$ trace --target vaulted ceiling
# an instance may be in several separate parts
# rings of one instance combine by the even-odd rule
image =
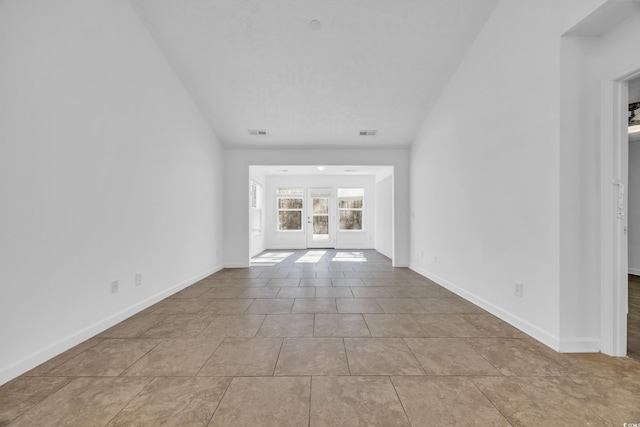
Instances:
[[[131,0],[141,19],[220,140],[226,147],[405,147],[409,145],[432,107],[496,5],[497,0]],[[362,130],[376,130],[375,136],[360,136]]]

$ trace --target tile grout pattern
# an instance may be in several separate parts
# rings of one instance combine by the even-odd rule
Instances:
[[[0,387],[0,426],[128,426],[183,425],[206,426],[336,426],[359,425],[400,426],[445,425],[617,425],[640,422],[640,362],[627,358],[612,358],[599,354],[558,354],[514,328],[418,274],[404,268],[392,268],[389,259],[374,251],[307,250],[303,251],[268,251],[253,259],[252,268],[221,270]]]

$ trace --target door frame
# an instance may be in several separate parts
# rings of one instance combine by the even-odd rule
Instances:
[[[335,248],[337,236],[336,229],[337,226],[336,221],[336,189],[333,187],[307,187],[306,204],[306,237],[305,235],[307,249],[321,248]],[[313,215],[313,206],[312,199],[315,197],[327,197],[329,200],[328,206],[329,234],[329,240],[315,244],[313,241],[313,225],[312,221]]]
[[[601,122],[600,145],[600,269],[600,351],[611,356],[625,356],[627,351],[628,276],[628,242],[627,223],[629,148],[627,123],[628,111],[628,81],[640,76],[640,68],[612,79],[606,79],[601,82],[601,101],[600,118]]]

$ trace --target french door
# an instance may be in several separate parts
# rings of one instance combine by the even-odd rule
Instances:
[[[334,190],[330,188],[310,188],[308,191],[307,214],[307,248],[335,248],[335,203]]]

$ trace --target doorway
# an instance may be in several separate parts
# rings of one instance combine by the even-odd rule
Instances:
[[[640,360],[640,76],[628,81],[628,143],[628,213],[627,217],[628,229],[628,295],[627,332],[627,355]]]
[[[310,188],[308,192],[308,199],[307,204],[308,208],[307,215],[307,248],[335,248],[335,220],[335,201],[334,190],[331,188]]]
[[[633,244],[630,240],[630,233],[640,232],[640,226],[629,223],[630,215],[635,215],[629,196],[630,192],[630,171],[629,94],[630,83],[640,80],[640,69],[616,79],[602,81],[600,164],[600,174],[601,273],[601,352],[614,356],[624,356],[628,354],[629,323],[632,319],[629,312],[629,275],[633,260],[629,250],[633,251]],[[639,185],[632,185],[634,191]]]

